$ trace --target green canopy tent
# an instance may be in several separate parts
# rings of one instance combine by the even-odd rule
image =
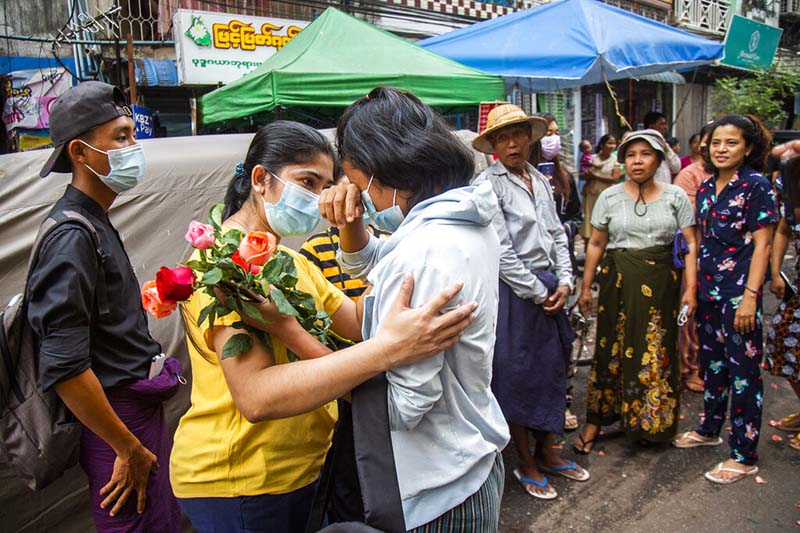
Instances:
[[[243,119],[271,111],[278,107],[325,108],[344,108],[380,84],[410,91],[430,106],[455,108],[475,105],[482,101],[503,100],[505,95],[504,84],[501,77],[484,73],[435,54],[334,8],[328,8],[325,12],[264,63],[238,80],[201,97],[201,122],[205,125]]]

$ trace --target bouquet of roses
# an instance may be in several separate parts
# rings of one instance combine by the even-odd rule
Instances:
[[[172,313],[180,303],[189,299],[195,290],[201,289],[213,299],[202,309],[197,321],[198,327],[207,320],[210,328],[217,318],[235,312],[253,322],[266,323],[257,305],[266,299],[274,303],[280,313],[295,317],[303,328],[324,344],[333,347],[332,338],[341,339],[330,330],[332,320],[326,312],[317,310],[312,296],[297,289],[297,273],[292,256],[278,249],[275,235],[263,232],[253,231],[246,234],[236,229],[222,230],[223,204],[216,204],[209,212],[209,224],[192,221],[185,237],[198,252],[198,257],[175,268],[161,267],[155,279],[144,284],[142,291],[142,302],[145,309],[157,318],[162,318]],[[251,350],[253,343],[251,336],[237,333],[229,339],[223,347],[222,358],[236,356]],[[248,331],[268,348],[271,348],[269,337],[264,331],[243,321],[236,321],[231,327]],[[287,350],[290,362],[299,358]]]

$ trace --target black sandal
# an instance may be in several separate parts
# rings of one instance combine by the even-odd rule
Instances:
[[[597,439],[597,434],[594,438],[586,441],[581,434],[576,438],[580,441],[582,446],[579,448],[573,444],[573,450],[576,454],[583,455],[589,455],[592,451],[595,443]],[[590,446],[588,450],[586,450],[586,446]]]

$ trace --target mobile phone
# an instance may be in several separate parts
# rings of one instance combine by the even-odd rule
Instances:
[[[784,282],[786,287],[783,299],[784,301],[788,301],[796,295],[797,295],[797,287],[790,280],[787,274],[782,271],[781,270],[780,275]]]
[[[152,379],[157,376],[161,374],[166,358],[166,354],[162,353],[157,355],[152,358],[148,379]]]

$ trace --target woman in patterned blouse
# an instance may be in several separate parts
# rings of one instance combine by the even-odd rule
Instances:
[[[676,447],[717,446],[723,442],[719,435],[724,424],[729,396],[731,425],[729,440],[731,457],[705,473],[705,477],[714,483],[727,484],[756,473],[757,450],[762,408],[762,382],[760,372],[762,349],[762,287],[769,259],[769,251],[774,226],[778,219],[774,192],[770,181],[760,172],[764,167],[770,143],[770,134],[755,116],[728,115],[714,122],[709,133],[709,151],[714,175],[700,185],[696,198],[697,225],[701,235],[698,274],[698,307],[696,319],[700,349],[700,365],[705,383],[704,414],[696,430],[684,433],[672,442]]]

